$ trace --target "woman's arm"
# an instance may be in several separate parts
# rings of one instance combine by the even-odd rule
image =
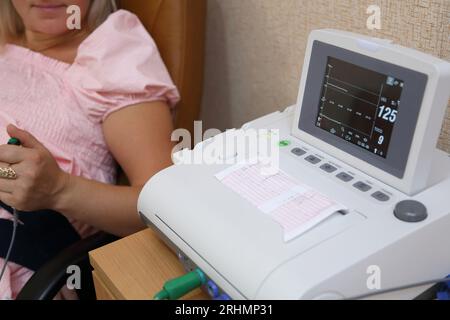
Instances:
[[[171,155],[173,144],[170,138],[173,130],[171,114],[167,105],[162,102],[154,102],[134,106],[123,109],[110,115],[103,124],[104,135],[109,149],[128,177],[131,186],[113,186],[103,184],[78,177],[69,176],[64,190],[59,197],[54,209],[70,217],[116,235],[127,235],[142,229],[143,225],[137,213],[137,203],[139,192],[150,177],[172,164]]]
[[[143,225],[137,213],[137,199],[142,187],[151,176],[171,165],[171,153],[173,146],[170,138],[173,129],[171,116],[168,106],[162,102],[153,102],[128,107],[112,114],[106,119],[103,125],[104,136],[110,150],[128,177],[131,186],[120,186],[108,185],[67,174],[61,171],[52,157],[42,144],[28,133],[12,126],[7,127],[9,134],[22,140],[24,148],[19,148],[12,146],[0,146],[0,162],[10,163],[19,176],[17,180],[0,179],[0,201],[23,211],[33,211],[41,209],[50,209],[60,212],[69,218],[75,219],[121,237],[142,229]]]

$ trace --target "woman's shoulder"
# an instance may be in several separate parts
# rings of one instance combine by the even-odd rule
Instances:
[[[113,14],[84,40],[78,49],[77,55],[67,75],[72,84],[80,89],[84,97],[94,102],[93,107],[88,110],[92,113],[105,115],[105,111],[146,101],[164,100],[173,106],[179,99],[178,92],[159,53],[157,46],[136,15],[124,10],[119,10]],[[99,108],[99,101],[104,106]]]
[[[80,45],[74,62],[71,67],[71,78],[78,79],[85,89],[102,89],[106,91],[119,91],[124,87],[134,83],[140,87],[147,83],[159,80],[165,83],[171,83],[170,77],[154,41],[136,15],[124,10],[120,10],[110,15],[108,19],[88,36]]]
[[[86,51],[99,48],[99,47],[106,48],[110,47],[113,48],[127,48],[127,46],[138,46],[156,47],[156,46],[152,38],[136,15],[126,10],[120,10],[113,13],[84,40],[80,45],[78,51],[78,55],[82,55]]]
[[[109,15],[109,16],[104,23],[100,25],[97,29],[93,31],[92,36],[96,36],[97,35],[102,36],[106,33],[117,33],[121,34],[126,33],[136,33],[147,38],[151,38],[145,29],[139,18],[133,13],[129,11],[121,9]]]

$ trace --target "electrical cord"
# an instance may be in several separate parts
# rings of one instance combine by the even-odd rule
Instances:
[[[374,296],[388,293],[393,292],[409,289],[426,285],[431,284],[448,283],[449,286],[450,284],[450,275],[446,278],[434,279],[405,285],[381,290],[376,290],[372,292],[359,295],[347,298],[344,299],[347,300],[358,300]]]
[[[13,209],[13,230],[9,247],[6,256],[4,260],[4,264],[0,273],[0,283],[2,279],[6,270],[12,250],[15,241],[18,223],[19,223],[18,211],[15,209]]]
[[[17,228],[19,223],[22,223],[19,219],[19,213],[15,208],[11,208],[13,209],[13,230],[9,247],[6,256],[4,260],[4,264],[0,273],[0,283],[2,279],[6,270],[14,244],[16,238]],[[21,142],[18,138],[11,137],[7,143],[9,145],[17,146],[21,146]]]

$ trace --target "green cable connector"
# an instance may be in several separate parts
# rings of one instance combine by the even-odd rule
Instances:
[[[168,281],[164,284],[163,289],[154,296],[154,300],[176,300],[182,297],[192,291],[200,287],[206,283],[206,275],[198,268],[193,271],[180,277]]]
[[[10,138],[8,142],[8,145],[13,145],[20,146],[21,144],[20,140],[16,138]]]

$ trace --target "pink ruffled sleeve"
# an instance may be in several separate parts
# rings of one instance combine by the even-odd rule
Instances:
[[[92,120],[96,122],[102,122],[112,113],[126,107],[140,103],[156,101],[166,101],[171,108],[179,101],[179,94],[164,64],[154,41],[136,16],[128,11],[121,10],[114,13],[81,44],[76,58],[68,73],[68,77],[76,89],[75,93],[80,100],[80,107],[84,109]]]

